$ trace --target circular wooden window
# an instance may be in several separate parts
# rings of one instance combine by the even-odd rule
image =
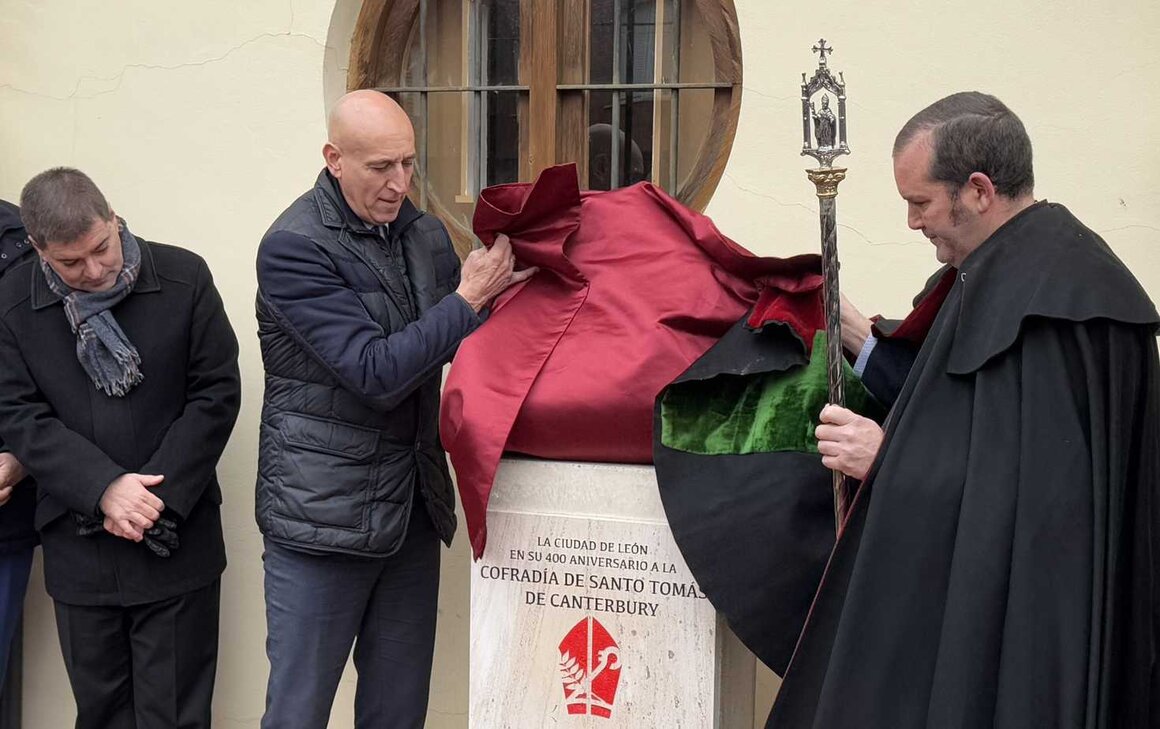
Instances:
[[[472,246],[470,219],[479,190],[490,185],[531,180],[546,166],[575,161],[584,189],[609,189],[648,179],[693,209],[704,210],[720,179],[734,139],[740,106],[742,61],[733,0],[364,0],[353,35],[347,89],[374,88],[398,98],[414,119],[419,162],[411,196],[419,206],[440,216],[462,253]]]

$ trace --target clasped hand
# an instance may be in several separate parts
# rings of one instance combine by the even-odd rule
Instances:
[[[151,529],[165,507],[163,501],[149,490],[163,482],[165,476],[130,473],[126,473],[114,480],[106,489],[100,501],[100,508],[104,516],[104,529],[113,535],[139,543],[144,537],[145,530]]]
[[[15,486],[23,480],[27,474],[26,470],[17,458],[10,452],[0,453],[0,506],[6,504],[12,496]]]

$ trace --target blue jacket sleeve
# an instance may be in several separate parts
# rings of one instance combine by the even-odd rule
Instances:
[[[290,232],[277,232],[268,236],[259,248],[257,266],[259,294],[282,329],[350,391],[368,399],[372,406],[386,410],[393,409],[452,358],[461,340],[479,325],[480,319],[466,301],[455,293],[449,294],[400,331],[388,333],[370,316],[356,293],[340,275],[333,260],[309,238]]]

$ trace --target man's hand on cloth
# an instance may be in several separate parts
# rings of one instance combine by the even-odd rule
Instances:
[[[27,476],[27,471],[17,458],[11,452],[0,453],[0,506],[6,504],[12,496],[15,486]]]
[[[149,490],[164,481],[164,476],[132,473],[125,473],[110,483],[100,501],[100,510],[105,515],[104,524],[105,530],[116,536],[138,542],[144,539],[146,530],[151,529],[160,516],[165,507],[163,501]]]
[[[486,306],[498,295],[512,285],[522,282],[536,273],[538,269],[534,267],[515,272],[515,260],[508,236],[500,233],[490,249],[482,248],[471,251],[464,262],[461,271],[461,282],[456,292],[477,312]]]
[[[823,465],[833,470],[837,470],[849,477],[861,480],[865,478],[876,456],[883,439],[883,430],[876,422],[842,407],[830,404],[824,407],[820,415],[820,424],[815,430]]]

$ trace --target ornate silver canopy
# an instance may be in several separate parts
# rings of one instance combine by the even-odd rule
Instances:
[[[843,74],[839,72],[836,79],[828,66],[826,56],[834,51],[823,38],[811,49],[819,55],[819,64],[812,78],[807,81],[806,74],[802,74],[801,96],[802,106],[803,138],[802,155],[815,158],[822,169],[831,169],[834,158],[851,153],[847,143],[846,124],[846,89]],[[830,108],[830,94],[837,98],[837,114]]]

